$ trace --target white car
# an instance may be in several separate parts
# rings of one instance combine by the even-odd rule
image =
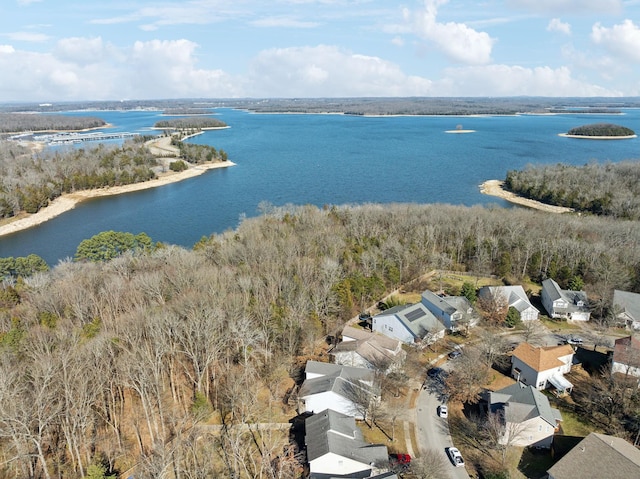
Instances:
[[[440,405],[438,408],[438,416],[443,418],[447,418],[448,416],[448,410],[447,405]]]
[[[449,447],[451,448],[448,448],[447,452],[453,464],[457,467],[464,467],[464,461],[461,454],[458,449],[454,447]]]

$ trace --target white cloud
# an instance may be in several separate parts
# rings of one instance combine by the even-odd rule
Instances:
[[[517,8],[521,8],[532,11],[542,13],[548,13],[550,14],[563,12],[580,13],[590,12],[615,13],[622,11],[623,5],[622,0],[508,0],[507,5]]]
[[[632,21],[628,19],[619,24],[615,25],[611,28],[602,27],[600,23],[596,23],[592,29],[591,38],[594,43],[602,46],[611,54],[629,61],[640,63],[640,28]]]
[[[298,47],[266,50],[261,52],[251,65],[250,76],[252,86],[250,95],[260,97],[278,96],[287,97],[334,97],[357,96],[417,96],[430,94],[431,81],[424,78],[409,76],[403,73],[397,65],[379,58],[351,53],[334,46],[319,45],[315,47]]]
[[[26,51],[17,51],[10,45],[0,46],[0,83],[1,101],[20,100],[68,100],[89,99],[148,98],[221,97],[244,96],[243,81],[233,77],[219,70],[198,69],[195,51],[198,45],[186,40],[138,42],[128,48],[118,48],[97,38],[69,38],[60,40],[52,53],[37,53]]]
[[[89,38],[79,37],[60,39],[56,45],[54,52],[55,57],[60,60],[77,64],[82,65],[94,63],[98,63],[104,60],[106,46],[100,37]]]
[[[548,23],[547,30],[550,31],[559,32],[567,35],[571,35],[571,26],[569,23],[563,22],[558,18],[554,18]]]
[[[259,27],[280,28],[313,28],[317,27],[321,24],[317,22],[302,21],[289,16],[279,16],[275,17],[268,17],[250,22],[251,25]]]
[[[21,5],[29,5],[33,3],[38,3],[44,0],[18,0],[18,4]]]
[[[570,69],[566,67],[562,67],[554,69],[549,67],[528,68],[506,65],[490,65],[486,66],[475,66],[447,69],[443,80],[433,87],[437,95],[448,96],[559,96],[622,96],[621,92],[611,90],[573,78]]]
[[[449,22],[445,23],[437,22],[438,7],[445,4],[450,0],[425,0],[424,9],[416,11],[404,9],[404,19],[411,25],[411,29],[417,36],[430,42],[451,59],[456,62],[473,65],[490,63],[492,48],[495,41],[485,32],[479,32],[462,23]]]
[[[4,35],[14,41],[31,42],[44,42],[50,40],[50,36],[41,33],[33,32],[28,32],[23,31],[19,32],[11,32]]]

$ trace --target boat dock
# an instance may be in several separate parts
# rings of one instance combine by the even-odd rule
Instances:
[[[32,136],[31,141],[41,142],[50,145],[75,144],[90,141],[100,141],[126,139],[140,135],[138,133],[124,132],[114,132],[110,133],[104,132],[91,132],[87,133],[65,132],[49,134],[38,135],[34,133]],[[25,134],[10,138],[17,140],[25,140]]]

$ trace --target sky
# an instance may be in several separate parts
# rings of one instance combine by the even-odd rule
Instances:
[[[193,98],[266,98],[459,96],[479,97],[538,96],[640,96],[640,0],[181,0],[0,0],[0,102],[35,102]]]

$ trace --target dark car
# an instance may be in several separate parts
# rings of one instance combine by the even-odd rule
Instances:
[[[427,372],[427,376],[430,378],[435,379],[441,377],[445,371],[441,368],[436,367],[429,369]]]
[[[458,350],[453,350],[448,354],[448,358],[451,359],[455,359],[462,355],[462,352]]]

